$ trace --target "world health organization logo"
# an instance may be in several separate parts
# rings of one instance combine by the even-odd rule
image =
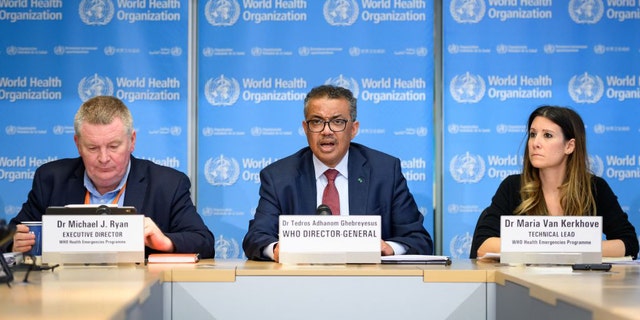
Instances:
[[[349,78],[344,76],[345,75],[340,74],[339,76],[327,79],[324,83],[328,85],[333,85],[348,89],[352,92],[355,98],[359,97],[358,96],[359,90],[359,86],[357,81],[353,78]]]
[[[600,21],[603,15],[604,11],[604,3],[600,0],[591,0],[587,1],[583,0],[570,0],[568,7],[569,14],[574,22],[582,24],[594,24]]]
[[[211,25],[216,26],[230,26],[234,25],[237,21],[240,15],[240,6],[236,0],[209,0],[205,6],[205,10],[204,13],[207,20]]]
[[[81,19],[85,24],[90,25],[105,25],[109,23],[112,19],[115,11],[114,6],[111,0],[82,0],[79,5],[79,15]]]
[[[217,78],[212,78],[207,81],[205,85],[205,97],[210,104],[214,106],[229,106],[234,104],[238,99],[240,92],[239,83],[233,78],[228,78],[223,75]]]
[[[604,165],[603,161],[600,157],[596,155],[597,156],[588,156],[588,161],[589,161],[588,165],[591,172],[597,176],[601,176],[604,172]]]
[[[359,7],[356,1],[352,0],[328,0],[324,2],[323,10],[324,18],[330,25],[335,26],[350,26],[356,21],[359,14]]]
[[[480,181],[484,175],[485,171],[485,162],[480,156],[471,154],[468,152],[462,155],[457,155],[452,158],[449,167],[450,173],[455,181],[459,183],[476,183]]]
[[[593,124],[593,129],[594,133],[598,134],[602,134],[605,133],[606,130],[606,126],[603,124],[595,124],[594,126]]]
[[[604,84],[601,78],[598,76],[591,75],[586,72],[582,74],[574,76],[570,79],[568,89],[570,95],[573,100],[578,103],[597,103],[601,98],[604,91]]]
[[[6,53],[11,56],[16,55],[18,52],[18,48],[15,46],[8,46],[6,49]]]
[[[594,45],[593,48],[594,53],[599,54],[604,54],[606,52],[606,48],[605,45],[601,45],[602,44],[598,45]]]
[[[468,231],[464,234],[455,235],[452,239],[450,243],[450,253],[452,258],[457,259],[464,258],[468,258],[470,252],[472,241],[472,237]]]
[[[227,239],[223,237],[225,236],[221,234],[216,237],[215,246],[215,259],[235,259],[240,258],[240,248],[238,242],[233,238]]]
[[[206,161],[204,169],[205,178],[211,185],[218,186],[228,186],[234,184],[237,180],[239,176],[239,164],[235,159],[226,157],[222,155],[216,158],[210,158]]]
[[[458,75],[453,78],[450,83],[450,92],[454,100],[460,103],[477,103],[483,98],[486,88],[485,82],[480,76],[471,74],[468,72],[462,75]]]
[[[111,96],[114,92],[114,88],[113,83],[108,77],[104,77],[94,74],[94,75],[87,77],[82,78],[79,83],[78,88],[78,93],[81,100],[85,101],[93,97],[103,95],[107,95]]]
[[[452,0],[450,4],[450,13],[456,22],[461,23],[477,23],[483,19],[486,9],[486,3],[482,0]]]

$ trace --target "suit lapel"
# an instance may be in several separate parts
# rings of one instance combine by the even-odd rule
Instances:
[[[292,214],[308,213],[312,214],[316,212],[316,183],[314,166],[313,165],[312,154],[309,148],[309,151],[302,154],[299,162],[298,175],[295,180],[297,190],[299,190],[299,208],[293,208],[298,212],[292,212]]]
[[[370,167],[368,166],[366,158],[355,148],[351,147],[349,153],[349,163],[348,161],[349,175],[348,183],[349,191],[349,211],[350,215],[361,215],[368,214],[367,209],[367,203],[370,184]]]
[[[146,168],[146,164],[131,156],[131,167],[127,181],[124,203],[125,206],[134,206],[139,213],[143,213],[145,209],[142,207],[145,194],[147,193],[148,184],[145,175],[147,171]]]
[[[84,186],[84,176],[85,168],[80,159],[80,164],[74,172],[73,176],[70,177],[66,186],[66,196],[67,200],[65,204],[84,204],[85,197],[87,190]]]

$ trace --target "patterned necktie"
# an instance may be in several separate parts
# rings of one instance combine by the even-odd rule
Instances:
[[[335,179],[339,172],[334,169],[329,169],[324,172],[324,175],[327,177],[328,183],[324,190],[322,200],[323,204],[326,204],[331,210],[333,215],[340,215],[340,204],[338,191],[335,185]]]

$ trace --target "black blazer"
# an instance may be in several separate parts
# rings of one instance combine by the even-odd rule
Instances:
[[[201,258],[214,258],[214,237],[212,232],[207,228],[192,202],[190,195],[190,180],[184,173],[168,167],[158,165],[150,161],[138,159],[131,155],[131,166],[125,191],[124,206],[134,206],[137,211],[152,219],[156,224],[173,242],[176,252],[199,253]],[[32,188],[21,210],[11,223],[17,224],[23,221],[40,221],[48,206],[63,206],[69,204],[83,204],[86,191],[83,180],[85,168],[82,159],[79,157],[70,159],[61,159],[44,164],[37,169],[34,176]],[[146,248],[146,255],[157,251]]]

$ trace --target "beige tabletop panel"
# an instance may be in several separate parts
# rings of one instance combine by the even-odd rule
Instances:
[[[570,266],[505,266],[498,268],[495,274],[495,282],[502,285],[509,281],[528,288],[531,296],[552,305],[556,305],[558,300],[592,311],[595,319],[640,319],[640,266],[634,265],[614,265],[610,272],[594,271],[573,271]]]
[[[160,281],[159,276],[149,272],[143,267],[121,267],[99,267],[91,268],[59,267],[53,271],[35,271],[30,273],[28,283],[21,282],[26,272],[18,272],[14,274],[15,279],[10,288],[4,284],[0,291],[0,302],[1,318],[7,319],[125,319],[125,312],[129,307],[141,302],[148,297],[150,287]]]
[[[215,260],[207,259],[195,264],[164,264],[105,266],[63,266],[51,271],[38,271],[30,273],[30,283],[21,283],[24,272],[16,272],[12,287],[0,286],[0,307],[3,311],[2,318],[13,319],[125,319],[127,310],[143,303],[149,297],[151,288],[164,282],[235,283],[238,277],[286,277],[290,276],[349,277],[416,277],[426,283],[495,283],[499,286],[511,282],[527,288],[530,296],[554,306],[559,300],[593,312],[594,319],[640,319],[640,265],[614,265],[610,272],[590,271],[574,271],[568,266],[506,266],[498,263],[470,260],[454,260],[450,266],[425,265],[385,265],[379,264],[349,265],[286,265],[277,263],[240,260]]]
[[[148,264],[148,270],[156,272],[160,272],[163,280],[167,282],[231,282],[235,281],[237,264],[244,263],[244,260],[225,260],[215,261],[212,259],[206,259],[196,263],[156,263]]]

